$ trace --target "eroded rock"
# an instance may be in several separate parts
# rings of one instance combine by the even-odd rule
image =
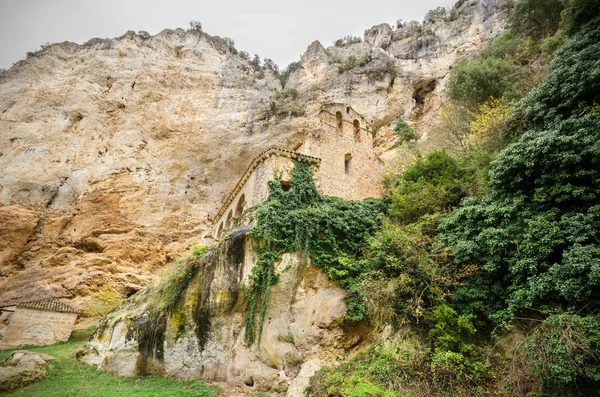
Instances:
[[[17,350],[0,363],[0,391],[10,390],[22,387],[46,377],[47,375],[47,363],[56,359],[47,354],[22,350]]]

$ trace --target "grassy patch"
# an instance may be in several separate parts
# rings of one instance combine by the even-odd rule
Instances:
[[[208,386],[200,381],[193,381],[183,382],[168,378],[150,377],[121,377],[101,372],[95,368],[79,362],[74,357],[76,350],[82,345],[92,329],[76,330],[69,341],[48,346],[29,348],[27,350],[45,353],[54,356],[57,360],[49,365],[47,378],[20,389],[0,394],[4,396],[42,396],[46,397],[71,395],[72,396],[197,396],[207,397],[216,396],[220,389],[215,386]],[[0,351],[0,361],[11,354],[13,350]]]

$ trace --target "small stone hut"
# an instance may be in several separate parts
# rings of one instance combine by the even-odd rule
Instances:
[[[78,314],[74,308],[57,299],[49,298],[50,299],[39,300],[20,303],[14,306],[14,312],[11,317],[8,326],[0,343],[0,349],[12,348],[27,345],[45,345],[67,340],[70,336],[74,324]]]

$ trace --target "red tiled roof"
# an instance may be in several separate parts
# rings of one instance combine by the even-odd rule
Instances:
[[[21,307],[34,309],[41,310],[58,312],[71,313],[78,313],[74,308],[67,304],[57,299],[51,298],[46,299],[24,302],[17,304],[17,307]]]

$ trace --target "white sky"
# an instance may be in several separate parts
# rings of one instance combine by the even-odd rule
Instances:
[[[456,0],[360,0],[298,0],[291,2],[268,0],[212,0],[0,0],[0,68],[9,68],[14,62],[25,58],[26,51],[37,51],[43,43],[70,41],[80,44],[94,37],[109,38],[120,36],[128,30],[144,30],[153,35],[166,28],[188,27],[190,20],[200,20],[206,33],[234,39],[237,49],[247,51],[252,55],[256,53],[262,58],[272,58],[281,68],[298,59],[312,41],[318,40],[327,47],[336,39],[349,34],[362,36],[364,30],[383,22],[393,24],[397,19],[421,21],[426,11],[435,7],[452,5]]]

